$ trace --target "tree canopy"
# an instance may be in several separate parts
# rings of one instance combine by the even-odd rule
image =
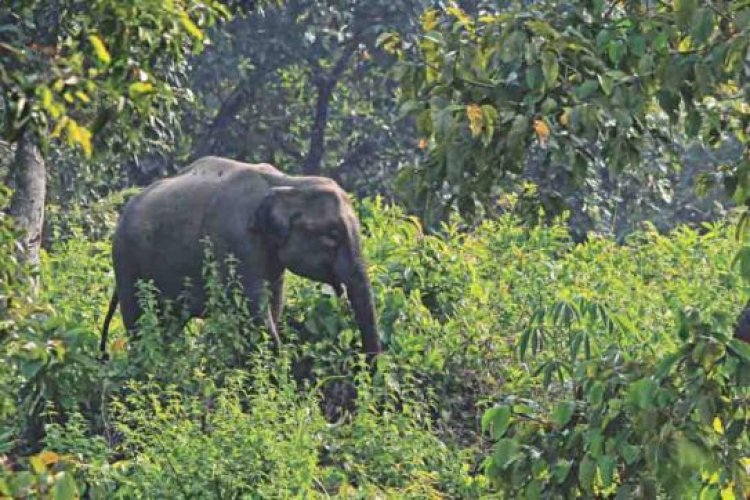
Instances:
[[[478,207],[489,205],[502,183],[519,178],[531,153],[542,154],[547,172],[563,169],[579,182],[586,180],[592,166],[601,160],[614,173],[640,168],[653,144],[669,155],[680,135],[714,145],[730,134],[746,144],[750,110],[746,103],[750,93],[746,58],[750,36],[750,3],[745,1],[675,2],[581,0],[570,2],[511,3],[470,15],[456,5],[424,12],[420,36],[403,39],[394,34],[381,38],[382,45],[400,57],[401,112],[415,117],[427,152],[426,160],[404,172],[404,180],[425,197],[437,196],[436,204],[456,204],[464,215],[476,215]],[[718,170],[706,182],[722,182],[739,203],[744,203],[750,194],[750,162],[743,160]]]

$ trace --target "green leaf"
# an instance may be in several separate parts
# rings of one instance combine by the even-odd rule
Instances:
[[[437,137],[441,140],[445,140],[449,137],[453,127],[453,111],[449,106],[438,110],[435,114],[434,119],[435,132]]]
[[[745,245],[736,253],[733,259],[732,264],[732,269],[739,264],[739,269],[740,275],[745,282],[745,283],[750,284],[750,246]]]
[[[588,399],[590,404],[594,407],[599,407],[603,403],[604,397],[604,386],[600,381],[595,381],[588,390]]]
[[[559,66],[557,56],[556,54],[550,51],[546,51],[542,53],[542,69],[547,87],[550,88],[555,84],[559,74]]]
[[[567,478],[571,468],[572,463],[570,461],[563,459],[559,459],[555,465],[552,471],[552,475],[555,480],[557,484],[563,483]]]
[[[69,500],[78,498],[78,489],[74,479],[70,473],[66,472],[62,472],[57,478],[54,485],[53,496],[54,500]]]
[[[650,378],[643,378],[631,384],[628,391],[628,399],[630,403],[642,409],[648,408],[653,405],[653,400],[657,387],[654,381]]]
[[[521,114],[517,114],[514,118],[507,139],[507,143],[514,149],[521,149],[526,143],[526,137],[531,130],[529,118]]]
[[[104,43],[98,35],[92,33],[88,38],[93,47],[95,53],[97,57],[102,63],[107,64],[111,63],[111,56]]]
[[[710,452],[703,445],[689,439],[683,435],[678,435],[675,439],[676,457],[680,465],[685,468],[693,470],[700,470],[710,459]]]
[[[633,445],[629,444],[625,444],[620,446],[618,450],[620,454],[628,465],[632,464],[640,457],[641,451],[640,447]]]
[[[599,83],[595,80],[589,79],[584,82],[576,87],[574,91],[575,95],[580,99],[585,99],[594,93],[599,88]]]
[[[494,438],[502,438],[510,425],[512,412],[509,406],[493,407],[486,411],[482,418],[481,425],[483,431],[490,429]]]
[[[732,352],[742,359],[744,363],[750,365],[750,344],[736,338],[734,338],[729,341],[727,345],[730,351]]]
[[[596,465],[587,454],[579,464],[578,476],[579,482],[583,490],[589,492],[593,490],[593,486],[596,470]]]
[[[613,457],[607,455],[603,455],[597,460],[597,464],[600,474],[603,488],[608,488],[613,482],[614,478],[614,474],[616,463]]]
[[[575,403],[571,401],[565,401],[558,404],[555,408],[553,415],[553,419],[555,423],[558,427],[564,427],[571,419],[574,413],[575,407]]]
[[[660,106],[669,117],[671,122],[675,123],[679,116],[679,111],[680,99],[678,94],[665,89],[658,92],[657,96]]]
[[[528,89],[532,91],[540,91],[544,82],[544,75],[542,71],[539,67],[535,65],[527,69],[525,76],[526,84]]]
[[[481,106],[484,127],[483,130],[483,139],[485,146],[489,145],[493,137],[498,118],[498,114],[496,109],[493,105],[485,104]]]
[[[677,16],[678,26],[683,29],[689,26],[696,8],[698,0],[674,0],[674,6]]]
[[[607,54],[611,62],[616,66],[617,66],[624,55],[626,51],[625,45],[620,41],[614,41],[609,44],[607,48]]]
[[[600,74],[598,78],[600,86],[605,95],[609,96],[612,92],[614,85],[613,79],[606,75]]]
[[[714,30],[715,22],[714,12],[709,8],[701,8],[695,13],[693,21],[694,26],[691,33],[694,40],[697,44],[701,44],[708,40]]]
[[[646,51],[646,43],[645,39],[642,35],[637,34],[631,35],[628,39],[628,44],[630,53],[638,57],[640,57],[644,55]]]
[[[505,468],[513,462],[519,454],[520,444],[517,440],[506,438],[497,442],[494,447],[493,458],[502,468]]]

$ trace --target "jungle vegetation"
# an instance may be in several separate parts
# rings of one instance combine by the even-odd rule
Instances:
[[[750,152],[750,1],[744,0],[476,0],[454,1],[400,0],[0,0],[0,497],[21,498],[745,498],[750,491],[750,337],[741,313],[750,296]],[[100,330],[112,289],[111,236],[124,203],[142,188],[207,154],[274,164],[286,173],[330,176],[350,193],[360,219],[384,352],[368,365],[347,305],[325,286],[289,275],[280,353],[268,348],[266,329],[252,325],[237,279],[222,279],[209,251],[204,266],[210,298],[206,315],[174,336],[157,314],[157,291],[144,282],[139,338],[129,336],[115,315],[107,363],[99,359]]]

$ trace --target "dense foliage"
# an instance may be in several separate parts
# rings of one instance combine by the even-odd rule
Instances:
[[[169,133],[174,121],[169,119],[170,110],[184,94],[179,81],[184,76],[188,54],[201,49],[205,36],[201,28],[231,14],[226,6],[216,1],[122,2],[110,0],[54,2],[3,0],[0,12],[0,89],[3,99],[3,136],[13,143],[26,129],[42,129],[41,140],[63,136],[70,143],[80,146],[86,155],[92,154],[92,137],[111,121],[126,124],[117,142],[120,146],[138,144],[148,140],[143,134],[149,131],[157,135]]]
[[[580,0],[572,2],[489,2],[473,16],[454,4],[424,12],[421,36],[403,38],[393,34],[382,37],[383,46],[403,59],[400,69],[402,112],[416,117],[428,159],[404,171],[403,180],[420,194],[420,202],[428,211],[456,205],[465,216],[476,217],[489,210],[500,191],[517,182],[532,162],[547,176],[555,178],[547,205],[557,213],[567,205],[559,186],[587,184],[603,167],[611,174],[641,170],[656,173],[648,165],[661,155],[674,153],[690,138],[715,146],[730,134],[746,144],[748,80],[744,61],[750,39],[750,6],[745,1],[723,2],[677,1],[673,2]],[[703,185],[722,183],[740,204],[746,202],[748,163],[741,155],[702,178]]]
[[[750,0],[446,2],[359,0],[218,1],[210,0],[0,0],[0,178],[0,498],[324,497],[369,498],[745,498],[750,492],[750,310],[745,309],[743,338],[735,334],[737,313],[750,296],[749,210],[729,211],[722,190],[748,206],[750,177],[747,149]],[[154,286],[141,282],[142,315],[138,337],[127,336],[116,314],[106,363],[100,359],[99,333],[113,286],[110,239],[120,209],[137,188],[205,153],[275,163],[288,173],[327,174],[355,195],[385,351],[370,365],[361,354],[353,315],[330,287],[289,275],[279,353],[250,316],[237,272],[221,278],[210,244],[205,246],[206,315],[182,328],[179,300],[162,319]],[[405,209],[366,195],[379,192],[405,203]]]
[[[448,224],[439,235],[424,235],[417,220],[373,202],[360,205],[367,236],[365,244],[388,351],[372,374],[354,348],[359,339],[344,305],[322,287],[292,279],[283,335],[286,346],[281,356],[270,354],[264,332],[248,329],[244,301],[232,299],[215,286],[209,318],[194,322],[182,336],[158,326],[152,313],[144,318],[142,338],[131,341],[117,326],[109,365],[97,362],[98,330],[111,285],[107,244],[82,236],[57,244],[44,260],[44,293],[26,314],[11,314],[0,340],[3,372],[1,452],[6,454],[0,489],[5,494],[77,488],[96,497],[156,495],[208,496],[267,495],[284,490],[289,495],[478,497],[492,492],[596,495],[668,493],[678,483],[687,496],[734,491],[737,499],[747,484],[749,354],[747,346],[731,339],[732,313],[742,300],[740,278],[730,270],[736,245],[725,225],[706,226],[700,233],[685,228],[664,236],[647,227],[621,246],[602,238],[575,246],[562,225],[526,230],[509,215],[467,234]],[[147,288],[143,300],[152,308]]]

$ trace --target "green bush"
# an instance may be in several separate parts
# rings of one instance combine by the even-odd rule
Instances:
[[[744,345],[730,339],[733,319],[744,299],[741,279],[730,270],[738,246],[729,227],[721,224],[660,234],[648,226],[621,245],[595,235],[587,244],[575,245],[562,223],[527,230],[509,215],[469,231],[450,223],[434,234],[425,234],[414,219],[376,200],[359,205],[382,336],[388,349],[371,372],[363,362],[356,326],[347,306],[328,287],[289,276],[280,355],[271,354],[267,333],[252,326],[235,275],[220,283],[214,264],[208,264],[209,314],[179,332],[159,318],[150,284],[142,284],[143,314],[139,339],[129,339],[116,315],[109,344],[111,359],[106,365],[98,361],[99,331],[113,284],[108,244],[80,237],[63,240],[43,256],[42,294],[8,325],[0,342],[0,384],[6,387],[0,419],[0,452],[13,467],[2,474],[7,488],[34,488],[28,483],[62,472],[94,498],[116,496],[239,496],[448,497],[471,498],[497,494],[608,495],[666,490],[678,482],[685,496],[746,488],[742,459],[748,456]],[[675,447],[687,462],[656,463],[649,454],[663,444]],[[36,470],[30,460],[43,453],[48,464]],[[603,422],[617,405],[616,419]],[[724,434],[713,427],[717,416]],[[171,310],[179,320],[179,302]],[[492,435],[482,433],[482,420]]]

